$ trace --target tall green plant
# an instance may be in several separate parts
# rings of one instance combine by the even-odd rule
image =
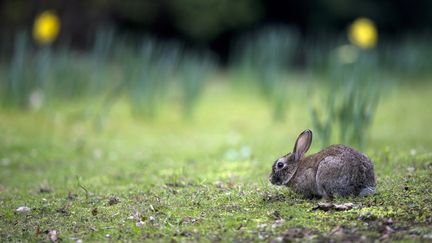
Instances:
[[[273,116],[276,121],[280,121],[284,119],[288,102],[287,99],[289,92],[285,77],[290,70],[290,65],[292,65],[298,48],[298,36],[296,32],[290,28],[281,26],[279,27],[268,28],[247,36],[240,38],[233,47],[232,63],[234,71],[242,74],[248,82],[253,81],[255,82],[261,94],[273,107]]]
[[[10,62],[8,66],[7,77],[4,78],[2,82],[1,96],[3,105],[8,106],[16,106],[23,107],[27,105],[28,96],[32,89],[31,84],[28,79],[30,75],[28,73],[28,47],[29,49],[28,40],[28,35],[24,32],[18,32],[15,37],[14,50]]]
[[[153,39],[146,39],[138,51],[138,56],[131,56],[125,67],[125,74],[127,85],[127,94],[128,94],[133,114],[144,118],[153,119],[157,114],[162,104],[163,99],[166,93],[169,79],[177,67],[179,58],[180,48],[176,43],[168,43],[158,42]]]
[[[206,54],[186,53],[183,56],[180,66],[180,71],[181,85],[183,100],[183,113],[185,118],[188,119],[192,118],[194,110],[196,106],[198,100],[203,90],[210,71],[214,68],[215,64],[210,55]]]
[[[321,141],[323,145],[328,145],[332,137],[338,136],[338,142],[360,146],[364,145],[368,135],[368,131],[372,123],[379,100],[382,84],[378,76],[377,67],[377,60],[373,53],[361,53],[359,59],[355,62],[351,64],[345,64],[341,63],[335,58],[330,65],[328,72],[328,80],[323,105],[312,108],[310,113],[313,126],[320,134]]]
[[[111,85],[107,85],[107,79],[109,76],[109,68],[111,55],[113,52],[115,37],[114,39],[115,33],[114,29],[110,28],[103,28],[97,30],[95,37],[92,53],[91,54],[94,67],[93,68],[93,72],[92,82],[90,88],[90,92],[95,93],[99,93],[102,91],[107,89]]]
[[[48,46],[40,46],[31,50],[28,41],[28,35],[24,32],[20,32],[16,35],[14,50],[8,68],[6,77],[1,82],[1,96],[3,105],[14,106],[21,108],[26,108],[37,109],[49,102],[53,102],[67,98],[76,97],[82,97],[87,91],[88,87],[91,82],[90,76],[93,72],[85,56],[74,55],[69,49],[59,49],[55,50]]]
[[[57,50],[52,63],[52,75],[49,84],[46,86],[45,91],[49,99],[53,101],[68,99],[81,98],[88,94],[88,87],[92,81],[91,76],[93,72],[92,72],[90,63],[87,58],[80,56],[66,48]]]

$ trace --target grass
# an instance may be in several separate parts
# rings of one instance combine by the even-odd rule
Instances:
[[[139,240],[156,241],[241,241],[313,239],[317,240],[340,239],[358,240],[364,237],[369,240],[389,238],[393,240],[413,240],[430,239],[432,232],[431,200],[432,170],[432,133],[428,127],[432,120],[432,113],[429,112],[431,84],[405,85],[389,92],[379,105],[368,143],[363,151],[373,159],[378,180],[378,194],[364,198],[338,198],[335,202],[354,202],[355,208],[348,211],[310,211],[321,201],[305,199],[286,188],[275,187],[269,184],[267,177],[274,159],[292,149],[296,135],[311,124],[307,108],[302,106],[305,92],[303,84],[292,84],[297,91],[290,97],[292,104],[285,123],[274,123],[266,104],[254,96],[233,91],[222,81],[210,83],[197,107],[194,120],[186,122],[177,110],[183,107],[174,105],[151,121],[133,120],[126,101],[116,102],[108,116],[108,121],[102,133],[94,130],[94,116],[88,102],[59,104],[31,113],[7,109],[0,112],[0,237],[1,241],[36,241],[48,239],[48,230],[56,230],[63,241]],[[251,151],[240,156],[227,156],[231,150],[241,154],[244,147]],[[21,205],[32,209],[27,213],[14,212]],[[320,149],[315,142],[310,152],[316,152]]]

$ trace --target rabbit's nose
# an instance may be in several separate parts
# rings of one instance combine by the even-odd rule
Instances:
[[[271,176],[269,179],[272,184],[277,185],[281,185],[281,181],[280,178],[276,178]]]

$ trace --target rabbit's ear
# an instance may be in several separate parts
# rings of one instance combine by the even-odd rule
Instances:
[[[312,131],[308,129],[304,131],[298,136],[298,137],[295,144],[293,152],[295,157],[296,162],[297,161],[301,159],[308,150],[309,149],[312,142]]]

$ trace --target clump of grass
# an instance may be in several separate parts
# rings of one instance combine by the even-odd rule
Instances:
[[[138,50],[138,55],[131,55],[127,60],[124,66],[126,85],[132,111],[135,116],[151,119],[155,118],[162,104],[164,97],[167,92],[167,87],[169,79],[176,69],[178,65],[179,57],[181,50],[180,46],[176,43],[165,43],[156,41],[155,39],[148,38],[143,41],[141,46]]]
[[[189,53],[185,53],[182,58],[181,64],[179,65],[179,69],[181,81],[181,87],[183,99],[183,114],[186,119],[191,119],[198,100],[200,96],[203,91],[205,85],[209,74],[215,67],[215,63],[212,57],[208,54]]]
[[[114,29],[102,28],[97,31],[95,37],[93,49],[91,55],[93,60],[94,67],[93,78],[90,92],[99,92],[106,89],[110,86],[107,81],[109,74],[109,62],[111,55],[113,51],[115,39],[115,33]]]
[[[64,101],[66,98],[74,100],[78,98],[89,96],[95,96],[96,92],[91,92],[89,87],[92,85],[93,79],[91,78],[94,72],[91,60],[77,53],[71,51],[66,48],[57,50],[52,63],[51,77],[49,83],[44,90],[48,97],[52,99]]]
[[[348,64],[340,63],[335,56],[329,66],[328,74],[327,87],[325,91],[325,102],[321,102],[323,105],[313,107],[310,112],[312,123],[315,129],[320,135],[319,137],[323,146],[328,145],[333,137],[338,136],[338,142],[348,144],[356,145],[360,147],[364,145],[368,135],[368,131],[372,123],[379,100],[381,89],[381,85],[376,67],[377,67],[377,59],[374,53],[359,53],[359,58],[356,62]],[[324,87],[320,86],[321,90]]]
[[[4,106],[11,106],[26,107],[29,95],[32,89],[32,84],[29,80],[27,68],[28,60],[28,52],[29,46],[27,40],[27,34],[24,32],[18,32],[15,37],[14,49],[10,63],[7,70],[7,75],[2,82],[2,86],[1,91],[2,102]]]
[[[72,51],[67,48],[61,48],[53,49],[48,46],[31,48],[27,34],[23,32],[17,35],[13,55],[6,71],[6,78],[1,80],[1,99],[4,106],[13,106],[23,108],[35,106],[39,109],[44,104],[68,101],[64,98],[84,98],[106,96],[101,112],[105,115],[118,98],[124,95],[128,98],[132,112],[135,116],[151,119],[155,118],[163,104],[172,79],[178,75],[184,103],[184,111],[185,117],[191,117],[199,97],[204,87],[208,73],[214,68],[215,64],[214,58],[207,53],[198,53],[184,52],[182,46],[175,42],[166,42],[150,38],[145,38],[140,45],[134,48],[132,42],[123,42],[114,36],[114,32],[111,28],[97,31],[93,48],[89,55]]]
[[[15,47],[6,72],[6,77],[1,80],[1,97],[3,105],[24,109],[28,108],[33,109],[38,109],[47,104],[72,98],[87,96],[93,97],[102,93],[101,91],[107,89],[111,84],[102,77],[102,73],[107,77],[109,72],[105,68],[107,67],[106,54],[101,51],[95,52],[93,59],[86,55],[78,54],[66,47],[54,49],[49,46],[41,46],[32,48],[29,42],[29,37],[26,32],[18,32],[15,38]],[[101,43],[95,43],[95,49],[101,49]],[[97,77],[93,78],[95,74]]]
[[[52,71],[55,63],[54,56],[50,47],[48,46],[42,46],[34,50],[32,49],[28,40],[28,36],[26,32],[18,32],[15,37],[14,50],[7,69],[7,73],[5,79],[1,81],[2,90],[1,95],[3,105],[23,109],[38,110],[46,101],[46,91],[50,88]]]
[[[242,37],[235,43],[232,58],[233,69],[241,75],[244,80],[254,81],[263,97],[273,106],[273,116],[276,121],[280,121],[285,118],[286,108],[288,103],[287,99],[289,91],[285,76],[290,70],[290,66],[295,58],[298,45],[298,35],[294,30],[283,26],[278,27],[268,28],[246,36]]]

